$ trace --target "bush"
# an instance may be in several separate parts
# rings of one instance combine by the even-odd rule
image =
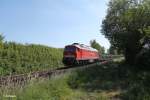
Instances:
[[[141,71],[142,70],[150,70],[150,50],[144,49],[138,54],[138,55],[136,59],[136,64],[137,65],[136,68],[137,66],[136,70],[137,68]]]
[[[32,80],[29,84],[24,87],[21,88],[17,87],[13,89],[8,87],[7,88],[1,87],[4,92],[2,94],[0,90],[0,99],[5,100],[3,96],[6,94],[11,95],[16,95],[16,99],[19,100],[88,100],[109,100],[104,96],[101,95],[103,94],[100,94],[92,92],[88,92],[80,90],[73,90],[72,87],[71,89],[67,83],[69,75],[65,75],[64,77],[56,77],[49,80],[41,80],[41,78],[38,82],[38,80]]]
[[[7,75],[11,73],[12,74],[25,73],[33,71],[42,70],[46,70],[46,69],[58,67],[63,66],[62,61],[63,53],[63,49],[54,48],[41,45],[26,44],[26,45],[14,43],[15,42],[7,42],[3,43],[3,48],[0,49],[0,75]]]

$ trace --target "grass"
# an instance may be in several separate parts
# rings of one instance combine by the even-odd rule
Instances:
[[[97,66],[89,68],[88,68],[85,70],[81,70],[77,72],[76,72],[70,76],[68,82],[71,87],[72,88],[77,89],[81,89],[85,91],[97,93],[99,93],[103,96],[109,98],[108,100],[111,98],[115,100],[115,99],[128,100],[150,100],[150,71],[136,71],[131,70],[133,66],[127,64],[123,62],[116,60],[116,62],[114,62],[107,64],[103,66]]]
[[[118,62],[114,62],[101,66],[90,67],[86,69],[73,72],[73,73],[66,74],[61,76],[57,76],[50,79],[44,79],[34,80],[24,87],[16,87],[12,88],[8,87],[1,89],[4,90],[5,88],[5,91],[1,92],[1,96],[0,100],[4,99],[4,95],[16,95],[16,100],[109,100],[113,99],[128,100],[150,100],[150,84],[149,86],[150,75],[148,71],[146,72],[141,71],[141,72],[134,71],[129,70],[129,67],[133,67],[121,62],[116,61]]]
[[[88,100],[107,100],[107,98],[103,96],[99,93],[96,93],[84,91],[79,89],[75,90],[71,88],[68,84],[68,79],[70,75],[64,75],[66,76],[57,77],[56,79],[56,77],[49,80],[50,79],[32,80],[29,84],[24,87],[17,87],[13,88],[5,87],[6,91],[0,92],[1,96],[0,100],[5,100],[9,99],[4,96],[8,95],[12,95],[17,97],[16,98],[12,98],[12,100]]]
[[[79,71],[75,73],[70,76],[68,82],[71,87],[75,89],[79,89],[79,88],[85,91],[100,93],[109,98],[114,98],[118,96],[121,93],[122,89],[126,87],[126,83],[123,82],[126,80],[126,71],[125,73],[124,69],[120,69],[119,63],[110,63],[112,64],[107,64],[103,66],[97,66],[89,68],[88,69]]]

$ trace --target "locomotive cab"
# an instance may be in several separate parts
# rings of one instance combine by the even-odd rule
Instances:
[[[75,63],[76,59],[77,53],[76,55],[77,51],[77,48],[75,46],[69,45],[71,46],[66,46],[64,50],[64,54],[62,55],[64,55],[63,59],[63,63],[66,65],[74,65],[76,62]]]

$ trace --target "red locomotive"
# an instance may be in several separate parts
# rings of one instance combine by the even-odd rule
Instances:
[[[82,65],[80,64],[84,65],[82,64],[92,63],[100,60],[100,56],[99,52],[95,49],[91,47],[81,44],[77,43],[73,43],[75,44],[65,46],[63,58],[63,63],[66,65]]]

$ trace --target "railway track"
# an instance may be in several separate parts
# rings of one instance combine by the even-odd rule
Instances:
[[[82,66],[66,67],[59,68],[51,70],[41,71],[40,71],[29,73],[17,75],[1,76],[0,79],[0,87],[5,86],[11,86],[9,85],[13,86],[24,85],[30,81],[30,80],[34,79],[45,78],[49,78],[53,76],[58,75],[71,71],[81,69],[83,69],[97,65],[102,65],[107,63],[111,61],[112,60],[108,60],[108,61],[99,62],[92,64],[90,64]]]

